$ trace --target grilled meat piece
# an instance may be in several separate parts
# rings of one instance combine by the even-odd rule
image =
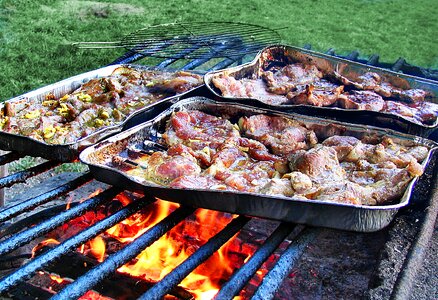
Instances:
[[[148,159],[146,163],[142,163],[140,166],[143,178],[161,185],[168,185],[175,179],[182,176],[193,175],[198,175],[201,173],[201,169],[194,158],[187,155],[175,155],[171,156],[164,152],[154,152]]]
[[[385,105],[381,112],[394,113],[403,117],[415,123],[422,124],[433,124],[436,122],[438,115],[438,104],[433,103],[429,102],[423,102],[410,104],[406,104],[401,102],[389,101],[385,101]]]
[[[347,86],[352,86],[360,90],[368,90],[373,91],[382,96],[387,98],[391,97],[408,103],[424,102],[426,98],[431,96],[429,93],[421,89],[404,89],[395,87],[389,83],[383,80],[383,78],[378,74],[374,72],[368,72],[360,76],[355,80],[351,80],[335,71],[334,76],[342,83]]]
[[[303,150],[298,151],[289,156],[289,165],[291,170],[300,172],[308,176],[314,182],[320,183],[330,181],[341,181],[345,179],[346,175],[345,171],[341,166],[337,157],[336,151],[332,148],[320,145],[319,145],[307,151]]]
[[[151,79],[152,80],[145,85],[147,86],[151,86],[151,90],[156,93],[164,93],[173,95],[187,91],[201,85],[203,81],[203,77],[197,74],[192,73],[184,71],[180,71],[173,73],[161,73],[161,76],[154,75]]]
[[[203,113],[204,112],[196,111],[187,112],[181,111],[173,114],[170,119],[167,125],[166,131],[163,135],[163,138],[167,145],[171,146],[179,144],[183,144],[197,151],[207,148],[211,153],[210,157],[214,154],[217,148],[227,139],[231,137],[239,137],[240,135],[238,130],[228,120]]]
[[[343,86],[331,83],[328,81],[321,79],[322,80],[317,80],[305,86],[305,88],[298,87],[298,91],[292,91],[287,94],[287,98],[289,99],[291,104],[306,104],[319,107],[324,106],[329,106],[336,102],[336,101],[343,90]]]
[[[351,92],[340,95],[337,100],[338,105],[343,108],[350,109],[364,110],[375,111],[381,111],[385,104],[385,102],[382,97],[374,92],[370,91],[351,91]]]
[[[218,190],[233,190],[228,186],[223,183],[223,182],[218,180],[213,177],[209,176],[197,175],[186,175],[177,178],[170,183],[169,187],[173,188],[192,189]]]
[[[287,118],[263,115],[255,115],[250,117],[242,117],[239,121],[239,125],[240,129],[244,135],[261,142],[275,154],[284,157],[297,150],[303,149],[307,149],[318,142],[315,134],[300,124],[296,121]]]
[[[334,135],[324,140],[322,143],[323,146],[327,146],[332,148],[336,151],[337,155],[339,161],[342,162],[347,155],[351,152],[356,144],[360,143],[360,140],[354,137],[348,136],[344,136]]]
[[[257,192],[260,188],[264,186],[266,182],[272,178],[276,173],[274,161],[261,161],[253,159],[250,156],[247,152],[248,150],[241,147],[236,147],[235,143],[228,141],[223,144],[213,158],[212,165],[204,172],[207,174],[222,182],[231,188],[236,190],[250,192]]]
[[[221,74],[221,75],[212,78],[212,82],[216,88],[218,88],[221,92],[222,96],[226,97],[247,98],[254,98],[271,105],[280,105],[289,101],[285,96],[277,95],[268,92],[266,85],[262,79],[251,79],[245,78],[238,80],[231,76],[226,76]]]
[[[293,189],[289,180],[285,178],[283,179],[274,178],[270,180],[269,180],[266,185],[262,188],[261,187],[260,193],[267,195],[280,196],[292,197],[295,193]]]
[[[278,70],[272,71],[265,71],[261,73],[261,77],[263,78],[266,83],[268,91],[275,94],[280,95],[287,95],[290,91],[294,90],[297,86],[301,86],[311,84],[317,81],[323,77],[322,71],[321,73],[316,66],[310,64],[306,65],[299,63],[289,64]]]
[[[438,104],[430,102],[422,102],[416,105],[417,109],[415,115],[416,120],[418,120],[423,124],[432,125],[436,122],[438,115]]]
[[[202,76],[185,72],[179,72],[175,73],[158,71],[138,70],[127,67],[121,67],[114,70],[110,76],[90,80],[71,93],[57,99],[53,94],[48,94],[43,102],[35,99],[22,99],[6,102],[1,114],[0,129],[7,132],[21,134],[51,144],[69,143],[90,134],[103,127],[113,125],[122,121],[129,115],[145,106],[169,96],[184,92],[194,87],[202,84]],[[51,117],[54,116],[61,118],[54,128],[45,126],[41,127],[41,117]],[[63,133],[69,131],[68,137]],[[18,129],[19,125],[23,129]]]

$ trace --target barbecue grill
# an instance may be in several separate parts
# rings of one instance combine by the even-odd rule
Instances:
[[[136,280],[128,281],[131,298],[150,299],[160,299],[170,294],[179,299],[188,299],[192,295],[177,286],[190,273],[204,262],[231,238],[240,232],[247,232],[249,237],[247,243],[256,249],[252,256],[229,277],[224,281],[214,299],[230,299],[237,295],[254,299],[291,298],[339,298],[361,297],[374,298],[408,298],[417,272],[423,260],[428,242],[432,237],[438,206],[436,153],[415,189],[412,205],[400,211],[395,220],[387,229],[374,233],[353,233],[264,220],[241,215],[236,217],[160,281],[144,286]],[[28,282],[28,279],[57,261],[62,261],[65,266],[72,262],[71,252],[86,242],[137,212],[146,209],[154,209],[153,205],[157,200],[150,197],[131,194],[133,201],[57,245],[29,260],[22,266],[18,265],[28,254],[17,254],[16,250],[72,220],[111,202],[122,190],[109,186],[104,186],[104,191],[81,202],[75,199],[67,211],[64,205],[40,209],[44,205],[49,204],[56,199],[78,191],[82,185],[95,183],[88,171],[73,179],[69,178],[55,188],[0,210],[0,270],[7,270],[0,273],[0,295],[20,299],[48,298],[57,299],[76,299],[93,288],[103,295],[115,295],[109,291],[122,282],[114,277],[116,269],[128,262],[183,220],[187,220],[196,210],[190,207],[179,207],[136,239],[91,268],[84,268],[75,280],[57,293],[51,292]],[[207,65],[209,70],[218,70],[248,60],[245,56],[227,58],[220,61],[211,62],[212,56],[206,55],[182,63],[178,57],[164,59],[157,64],[158,68],[177,66],[183,70],[192,70]],[[343,58],[431,79],[438,80],[438,72],[411,66],[402,58],[393,64],[379,63],[378,55],[372,55],[368,60],[360,58],[358,52],[354,51]],[[36,166],[0,179],[1,188],[28,181],[33,177],[45,172],[49,172],[61,164],[56,161],[46,161]],[[129,51],[111,64],[125,64],[148,58],[149,54]],[[5,165],[21,158],[19,153],[11,152],[0,157],[0,164]],[[349,272],[359,282],[336,286],[338,281],[348,280]],[[254,278],[263,265],[266,275],[257,282]],[[355,253],[364,248],[371,252],[365,257]],[[346,261],[341,270],[333,268],[341,261]],[[328,49],[327,54],[340,57],[333,49]],[[255,237],[262,238],[263,242],[251,243]],[[330,243],[335,250],[323,250]],[[88,260],[78,259],[82,264]],[[329,251],[339,252],[337,256]],[[200,94],[208,92],[200,90]],[[310,45],[303,47],[309,49]]]

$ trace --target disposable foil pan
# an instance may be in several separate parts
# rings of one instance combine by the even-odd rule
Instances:
[[[376,72],[386,81],[397,87],[405,89],[422,89],[429,92],[433,95],[432,102],[438,103],[438,83],[435,81],[399,73],[335,57],[321,53],[296,47],[281,45],[273,45],[261,50],[252,62],[222,70],[209,72],[204,76],[204,80],[209,90],[215,95],[215,99],[219,101],[233,101],[259,107],[263,107],[286,112],[295,112],[308,115],[329,117],[341,121],[363,124],[393,129],[406,133],[427,137],[431,136],[438,126],[438,118],[432,125],[420,124],[400,116],[390,113],[332,107],[319,107],[301,104],[271,105],[254,98],[223,97],[219,91],[212,82],[212,78],[221,74],[230,76],[237,79],[259,77],[261,70],[265,70],[275,65],[280,66],[292,63],[301,63],[312,64],[325,74],[331,74],[335,71],[348,78],[353,79],[367,72]]]
[[[77,158],[80,151],[84,148],[91,145],[104,138],[152,118],[178,100],[184,95],[189,95],[198,88],[170,97],[158,101],[144,107],[132,113],[122,122],[112,126],[104,127],[87,136],[70,143],[62,144],[49,144],[24,136],[0,131],[0,149],[8,151],[16,151],[33,156],[38,156],[63,162],[71,161]],[[114,70],[125,65],[116,64],[98,69],[75,76],[10,99],[0,104],[2,110],[6,102],[27,99],[33,99],[39,101],[44,101],[47,94],[51,93],[57,98],[72,92],[91,79],[104,77],[111,75]],[[146,69],[146,67],[138,65],[130,65],[128,66],[137,69]]]
[[[276,112],[272,110],[248,106],[237,103],[221,103],[202,97],[192,97],[180,101],[153,119],[102,141],[84,150],[79,157],[82,162],[88,165],[90,170],[96,179],[109,184],[146,193],[159,198],[191,206],[278,220],[341,229],[364,232],[370,232],[379,230],[389,224],[399,209],[409,204],[414,185],[419,178],[414,178],[410,183],[401,199],[396,203],[377,206],[356,205],[319,201],[305,201],[291,197],[271,196],[251,193],[211,190],[169,188],[138,180],[115,168],[108,166],[113,156],[117,155],[127,147],[142,144],[145,139],[156,140],[157,133],[163,132],[167,121],[173,112],[184,110],[199,110],[206,113],[221,116],[227,116],[232,122],[236,122],[239,117],[260,114],[283,116],[297,120],[322,131],[334,134],[352,135],[357,137],[386,135],[397,141],[427,146],[431,149],[428,156],[423,163],[424,168],[429,161],[438,144],[426,139],[375,127],[338,122],[296,114]]]

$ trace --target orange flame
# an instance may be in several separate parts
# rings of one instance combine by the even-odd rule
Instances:
[[[233,217],[230,215],[208,210],[200,209],[196,211],[195,218],[181,223],[138,255],[136,259],[118,269],[119,272],[125,273],[151,281],[156,281],[160,280],[186,259],[231,221]],[[217,293],[220,286],[219,282],[223,279],[231,275],[233,268],[228,264],[226,252],[229,244],[225,244],[221,249],[213,254],[206,262],[196,269],[187,277],[182,281],[180,285],[189,290],[195,295],[197,299],[211,299]],[[145,226],[130,237],[126,236],[126,229],[123,233],[123,239],[118,236],[122,231],[118,228],[113,227],[106,233],[122,241],[129,241],[136,238],[140,234],[152,226],[165,216],[169,214],[169,202],[159,201],[159,212],[156,217],[149,216],[141,222],[141,226]]]
[[[137,213],[112,227],[106,231],[107,234],[115,238],[123,243],[130,242],[132,241],[163,219],[180,205],[167,201],[159,200],[155,204],[154,209],[147,211],[150,213]]]
[[[94,291],[89,291],[77,299],[82,300],[112,300],[112,298],[110,298],[103,296],[98,293]]]
[[[32,252],[32,258],[35,257],[36,252],[41,249],[47,245],[51,244],[55,244],[56,245],[61,243],[58,240],[50,238],[51,239],[47,239],[37,244],[37,245],[33,247]]]
[[[49,277],[54,281],[58,283],[62,283],[64,280],[62,278],[57,275],[51,274],[49,274]]]
[[[101,236],[98,236],[96,237],[90,241],[89,240],[90,246],[90,253],[100,262],[104,261],[105,253],[106,248],[105,243]]]

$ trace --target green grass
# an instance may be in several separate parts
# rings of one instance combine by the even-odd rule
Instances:
[[[60,80],[64,78],[106,65],[122,54],[124,50],[78,50],[70,44],[77,41],[112,41],[135,30],[154,24],[182,21],[235,21],[252,23],[274,28],[289,27],[280,31],[284,43],[299,46],[310,43],[315,50],[324,51],[331,47],[335,48],[338,53],[345,53],[352,50],[359,50],[363,58],[375,53],[381,54],[381,61],[393,62],[400,57],[406,58],[409,63],[438,69],[438,45],[437,41],[438,23],[436,19],[438,12],[438,1],[426,0],[356,0],[336,1],[332,0],[294,1],[264,0],[254,1],[240,0],[206,1],[202,0],[146,1],[63,1],[3,0],[0,5],[0,61],[2,66],[0,74],[0,100],[5,100],[28,91]]]

